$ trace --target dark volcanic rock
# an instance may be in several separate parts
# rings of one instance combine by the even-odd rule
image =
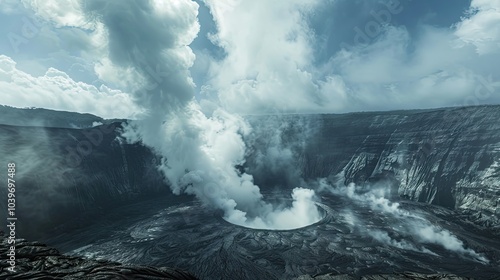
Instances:
[[[307,275],[301,276],[293,280],[358,280],[356,279],[364,280],[430,280],[428,279],[436,280],[472,280],[473,278],[464,277],[460,277],[455,275],[449,274],[423,274],[408,272],[404,273],[390,274],[368,275],[360,277],[361,278],[347,275],[330,275],[332,274],[314,276],[314,277]]]
[[[119,137],[121,126],[120,122],[87,129],[24,127],[0,125],[0,154],[4,155],[1,160],[2,167],[13,161],[16,165],[16,216],[29,222],[19,223],[18,234],[29,239],[40,239],[42,234],[59,227],[67,221],[78,221],[83,224],[115,207],[159,195],[172,195],[163,177],[156,169],[156,162],[161,160],[144,146],[137,144],[127,144]],[[6,199],[0,199],[0,207],[7,210]],[[0,188],[0,197],[6,197],[7,188]],[[0,179],[6,181],[7,172],[1,172]]]
[[[25,280],[47,279],[146,279],[196,280],[197,278],[190,274],[180,270],[169,268],[155,268],[147,266],[142,266],[128,265],[102,260],[93,260],[62,255],[57,250],[37,242],[29,242],[23,239],[16,239],[16,259],[15,272],[6,269],[10,267],[7,257],[8,248],[12,245],[7,244],[7,239],[0,233],[2,240],[0,244],[0,250],[1,254],[0,258],[1,264],[0,279],[27,279]]]
[[[123,120],[108,120],[89,114],[84,114],[72,112],[58,111],[40,108],[23,108],[23,109],[2,105],[0,105],[0,124],[3,124],[17,126],[29,126],[48,127],[71,128],[87,128],[92,127],[95,123],[108,124],[119,121],[125,121]]]

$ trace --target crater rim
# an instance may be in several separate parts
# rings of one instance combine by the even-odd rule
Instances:
[[[237,227],[256,231],[263,231],[284,232],[291,231],[300,230],[308,228],[315,226],[324,222],[328,215],[328,211],[324,208],[323,204],[316,202],[314,202],[317,208],[320,213],[321,218],[317,221],[313,223],[294,228],[279,229],[279,228],[276,229],[268,228],[250,227],[238,224],[232,223],[227,220],[222,216],[218,217],[226,223],[226,224]]]

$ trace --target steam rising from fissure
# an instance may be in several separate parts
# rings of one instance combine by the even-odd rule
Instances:
[[[436,255],[432,250],[425,247],[429,244],[435,244],[440,246],[447,250],[454,252],[461,255],[466,258],[470,258],[483,263],[489,263],[489,260],[483,255],[466,246],[458,237],[448,230],[432,223],[426,219],[423,215],[416,213],[411,213],[405,210],[401,209],[399,203],[393,202],[386,198],[388,189],[386,185],[373,185],[368,188],[363,188],[351,183],[347,186],[342,186],[342,183],[335,184],[343,187],[335,187],[325,179],[320,179],[317,181],[319,190],[326,190],[336,195],[344,196],[348,198],[354,203],[365,205],[369,207],[375,215],[382,213],[386,215],[390,215],[395,219],[391,225],[391,232],[396,233],[402,237],[402,240],[393,239],[390,235],[388,231],[376,229],[366,230],[367,226],[351,212],[343,213],[347,223],[357,227],[365,234],[380,242],[400,249],[413,251]]]

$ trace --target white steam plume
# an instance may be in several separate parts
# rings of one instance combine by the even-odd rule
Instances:
[[[466,248],[463,242],[449,231],[433,224],[426,219],[421,215],[406,211],[399,208],[399,203],[395,203],[384,197],[387,189],[382,186],[373,185],[369,186],[369,190],[360,187],[352,183],[345,187],[336,188],[329,184],[326,179],[318,179],[318,186],[320,190],[328,190],[337,195],[345,196],[359,204],[366,204],[376,213],[386,213],[391,215],[398,220],[399,227],[391,225],[394,232],[398,233],[402,236],[406,236],[408,240],[396,240],[391,238],[387,232],[379,230],[372,230],[365,232],[380,242],[402,249],[417,251],[436,255],[426,247],[422,247],[426,244],[437,244],[448,250],[474,259],[481,262],[488,263],[489,261],[482,255],[470,248]],[[356,224],[361,225],[362,221],[356,218]],[[412,240],[420,244],[411,244]],[[358,192],[357,188],[365,192],[363,193]]]
[[[104,25],[107,33],[108,56],[103,59],[107,68],[113,67],[114,71],[127,73],[127,77],[137,77],[134,96],[138,104],[148,112],[142,119],[134,122],[126,128],[124,134],[129,141],[140,141],[162,155],[164,159],[160,166],[167,178],[174,193],[186,193],[195,195],[206,204],[223,210],[228,221],[245,226],[274,229],[287,229],[307,225],[317,221],[321,218],[313,199],[315,191],[299,188],[294,189],[292,196],[294,201],[291,208],[281,209],[263,201],[259,187],[254,184],[252,176],[237,170],[234,166],[243,164],[245,160],[245,146],[242,137],[252,130],[241,117],[219,109],[214,110],[212,115],[208,117],[203,113],[200,106],[194,99],[194,86],[188,69],[193,65],[194,55],[189,46],[196,36],[199,29],[197,18],[198,5],[191,0],[168,1],[114,1],[94,0],[85,2],[85,11],[89,19],[98,21]]]

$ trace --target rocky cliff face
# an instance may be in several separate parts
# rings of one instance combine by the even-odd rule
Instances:
[[[498,226],[500,215],[500,124],[500,106],[440,110],[413,114],[404,114],[388,116],[375,116],[368,129],[375,129],[380,132],[367,135],[344,169],[345,181],[375,180],[388,177],[396,184],[398,193],[401,197],[413,200],[465,211],[480,211],[481,215],[476,221],[486,226]]]
[[[86,129],[31,127],[0,125],[0,142],[1,166],[7,166],[7,162],[14,162],[16,166],[16,216],[23,222],[19,222],[18,235],[30,239],[39,240],[47,233],[57,228],[60,232],[68,221],[73,221],[76,227],[89,223],[96,217],[115,207],[160,195],[172,195],[162,176],[155,167],[155,162],[159,159],[148,149],[140,145],[126,144],[119,136],[120,122]],[[0,173],[0,180],[7,182],[7,169]],[[0,209],[7,209],[7,199],[0,199]],[[0,197],[6,198],[7,188],[0,188]]]

